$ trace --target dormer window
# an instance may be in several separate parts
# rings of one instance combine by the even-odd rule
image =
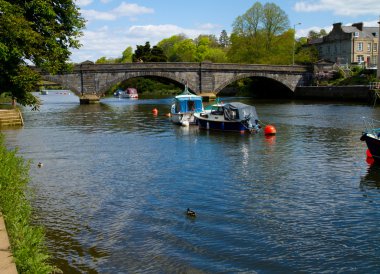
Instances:
[[[372,33],[373,36],[376,37],[378,36],[378,32],[376,32]]]
[[[354,37],[357,37],[355,38],[359,37],[359,32],[354,32]]]

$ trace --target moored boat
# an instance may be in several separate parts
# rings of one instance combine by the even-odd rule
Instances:
[[[196,119],[194,114],[204,111],[202,101],[202,97],[189,92],[186,85],[184,91],[180,94],[174,97],[173,102],[171,108],[171,121],[175,124],[184,125],[184,126],[192,124],[196,124]]]
[[[361,141],[365,141],[371,156],[374,160],[379,161],[380,161],[380,121],[379,121],[372,119],[364,118],[365,127],[365,131],[362,132],[362,135],[360,139]],[[379,124],[379,127],[376,127],[375,124]]]
[[[246,132],[255,133],[259,132],[261,128],[258,117],[255,107],[238,102],[233,102],[229,103],[217,103],[211,106],[211,108],[199,113],[194,114],[198,121],[198,124],[201,129],[213,130],[228,131]]]
[[[138,94],[137,89],[133,88],[128,88],[124,91],[119,92],[119,98],[133,99],[137,99],[138,98]]]

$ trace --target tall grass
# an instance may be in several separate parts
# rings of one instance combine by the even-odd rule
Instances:
[[[30,203],[26,198],[25,193],[28,187],[29,177],[29,164],[21,157],[17,155],[17,149],[13,150],[8,150],[5,146],[4,141],[4,137],[0,132],[0,212],[2,212],[6,225],[10,240],[11,247],[17,269],[19,273],[51,273],[59,271],[49,264],[49,256],[46,248],[44,244],[44,230],[40,227],[31,224],[32,209]]]

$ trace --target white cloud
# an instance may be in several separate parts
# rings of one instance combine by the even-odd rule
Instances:
[[[139,6],[136,4],[130,4],[123,2],[117,7],[109,11],[104,11],[90,10],[82,9],[81,12],[87,21],[100,20],[109,21],[113,21],[121,17],[130,17],[132,22],[136,20],[135,17],[139,15],[144,14],[154,13],[154,10],[143,6]],[[92,1],[90,0],[80,0],[83,1]]]
[[[131,4],[123,2],[119,5],[119,6],[112,11],[114,13],[120,16],[134,16],[142,14],[147,14],[154,13],[154,11],[153,9],[142,6],[140,6],[136,4]]]
[[[336,15],[347,16],[374,15],[380,15],[380,1],[378,0],[324,0],[314,1],[316,0],[306,1],[306,0],[295,3],[294,9],[299,12],[308,12],[331,11]]]
[[[93,1],[94,0],[77,0],[75,1],[78,6],[81,7],[87,6],[91,4]]]
[[[210,34],[212,30],[215,35],[219,35],[222,29],[217,26],[208,24],[203,25],[196,29],[190,29],[182,28],[178,26],[169,24],[164,25],[136,25],[126,29],[121,27],[116,29],[106,26],[104,26],[95,30],[83,30],[84,35],[81,37],[80,42],[84,45],[78,50],[74,50],[71,59],[74,62],[81,62],[88,60],[95,61],[101,57],[113,58],[120,57],[123,51],[130,45],[134,50],[137,45],[144,45],[148,40],[152,46],[156,45],[159,41],[177,34],[184,34],[191,39],[205,33]]]
[[[89,21],[96,20],[116,20],[117,18],[115,14],[107,12],[102,12],[94,10],[81,10],[81,14],[83,15],[85,19]]]

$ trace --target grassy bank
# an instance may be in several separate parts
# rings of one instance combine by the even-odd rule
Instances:
[[[44,232],[42,228],[31,224],[32,209],[30,203],[25,196],[28,187],[29,177],[29,164],[21,157],[17,155],[17,150],[8,150],[5,146],[4,141],[4,137],[0,132],[0,161],[1,165],[0,174],[0,211],[2,212],[6,225],[17,269],[19,273],[52,273],[56,270],[48,263],[49,257],[44,242]]]

